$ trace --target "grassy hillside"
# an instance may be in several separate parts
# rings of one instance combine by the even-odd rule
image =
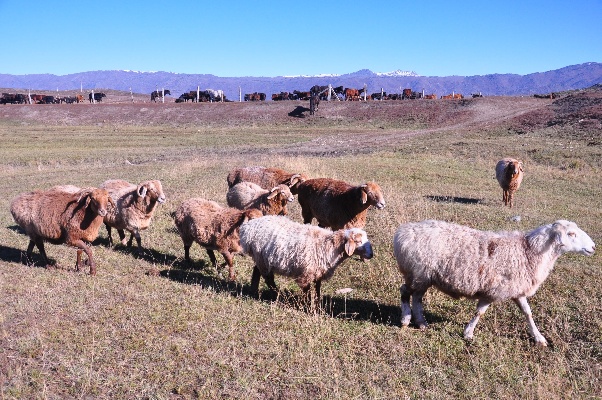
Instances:
[[[365,399],[518,398],[532,399],[601,398],[602,304],[599,251],[592,257],[565,255],[530,303],[536,324],[551,346],[539,349],[530,340],[524,318],[513,302],[492,305],[480,321],[471,344],[462,339],[463,328],[475,311],[474,301],[454,300],[433,289],[424,297],[428,329],[400,328],[399,291],[402,280],[392,255],[392,234],[400,223],[425,219],[442,219],[488,230],[527,230],[561,218],[575,221],[599,244],[602,237],[602,167],[599,131],[580,131],[557,125],[517,133],[502,122],[522,112],[504,100],[492,109],[509,111],[485,122],[477,113],[464,117],[477,103],[451,108],[436,108],[437,116],[378,104],[368,106],[323,104],[316,118],[295,119],[286,115],[293,105],[256,105],[242,113],[204,114],[210,105],[187,106],[161,122],[161,105],[144,110],[150,122],[117,122],[131,117],[135,106],[111,106],[110,112],[80,124],[69,113],[103,112],[109,108],[57,108],[4,108],[0,117],[0,398],[147,398],[151,399],[208,398],[361,398]],[[367,263],[349,259],[322,288],[322,312],[310,315],[298,306],[300,291],[294,282],[277,277],[278,298],[264,294],[259,301],[248,295],[252,265],[249,258],[236,257],[237,281],[229,284],[211,266],[205,250],[192,246],[193,269],[184,267],[182,245],[169,215],[185,198],[202,197],[224,204],[228,170],[243,165],[275,166],[317,177],[332,177],[358,184],[372,179],[381,185],[387,202],[385,210],[369,210],[367,231],[376,255]],[[136,183],[148,179],[161,179],[168,200],[158,211],[151,227],[142,233],[143,255],[137,259],[130,248],[109,249],[105,227],[92,247],[99,267],[97,277],[74,271],[75,249],[47,244],[46,250],[58,269],[42,269],[35,250],[36,266],[21,263],[29,239],[17,228],[9,212],[10,201],[20,193],[59,184],[95,186],[112,177]],[[502,207],[502,193],[494,177],[495,162],[506,155],[525,161],[525,177],[512,210]],[[290,206],[290,218],[301,222],[299,204]],[[335,292],[343,287],[354,289],[346,297]],[[40,109],[48,119],[31,116]]]

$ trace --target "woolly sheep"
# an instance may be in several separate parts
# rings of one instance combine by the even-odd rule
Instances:
[[[503,191],[503,201],[505,206],[509,205],[511,209],[513,206],[513,198],[514,194],[520,187],[524,174],[522,161],[511,158],[504,158],[497,163],[496,168],[496,178]]]
[[[381,189],[378,184],[371,182],[358,186],[354,186],[343,181],[326,178],[308,179],[300,184],[298,190],[298,200],[302,210],[303,223],[310,223],[315,217],[320,227],[329,227],[335,230],[354,227],[364,228],[366,224],[367,209],[372,206],[382,210],[385,206],[385,201]]]
[[[573,222],[562,220],[525,232],[495,232],[481,231],[464,226],[442,221],[429,220],[416,223],[402,224],[395,233],[393,241],[394,253],[399,269],[406,281],[400,290],[401,294],[402,326],[408,326],[412,317],[417,326],[422,329],[427,325],[423,315],[422,298],[429,287],[433,286],[454,298],[465,297],[478,300],[476,314],[463,331],[466,340],[472,339],[475,326],[490,304],[511,299],[516,303],[526,317],[530,333],[538,345],[546,346],[547,342],[538,330],[533,320],[527,298],[533,295],[552,270],[555,262],[560,255],[569,251],[591,256],[596,249],[592,239]],[[410,296],[412,296],[412,307],[410,308]]]
[[[113,242],[111,228],[117,229],[122,244],[125,246],[126,242],[124,230],[130,231],[130,237],[127,246],[131,247],[134,236],[137,242],[137,253],[140,254],[142,250],[141,243],[140,231],[148,228],[158,204],[164,203],[166,198],[163,192],[162,185],[159,180],[151,180],[142,182],[137,186],[123,180],[116,179],[106,181],[99,187],[104,188],[108,191],[116,206],[110,209],[104,219],[104,223],[106,227],[110,246],[112,246]]]
[[[66,244],[77,248],[76,270],[82,267],[81,255],[84,250],[88,258],[88,263],[90,267],[90,275],[96,275],[96,267],[91,250],[85,242],[91,242],[97,238],[99,229],[107,212],[107,204],[113,202],[106,190],[97,188],[87,188],[72,192],[76,187],[71,185],[67,187],[54,187],[45,191],[40,190],[19,195],[11,202],[10,211],[15,221],[25,232],[29,236],[30,240],[27,250],[27,261],[30,262],[34,244],[38,249],[48,269],[50,264],[44,249],[44,241],[56,244]]]
[[[279,168],[256,166],[233,169],[228,175],[227,180],[229,188],[243,181],[252,182],[267,190],[269,190],[277,185],[284,184],[288,186],[293,194],[297,194],[298,185],[302,182],[308,179],[306,175],[298,173],[291,173]]]
[[[330,278],[338,266],[353,254],[359,255],[363,259],[370,259],[373,255],[372,246],[368,240],[366,232],[358,228],[332,231],[310,225],[305,225],[292,221],[285,217],[279,216],[267,216],[249,221],[240,227],[240,241],[243,251],[251,257],[255,263],[251,283],[251,291],[257,294],[260,276],[263,276],[269,288],[275,291],[276,287],[274,280],[275,274],[293,278],[306,295],[310,296],[311,282],[315,284],[316,298],[320,298],[321,282]]]
[[[185,260],[190,262],[189,249],[194,242],[205,248],[213,265],[217,269],[217,261],[213,250],[219,251],[225,259],[229,269],[229,280],[234,281],[235,275],[233,261],[233,255],[238,254],[242,251],[239,240],[239,227],[248,220],[261,217],[263,214],[257,209],[240,210],[233,208],[223,208],[216,202],[198,198],[193,198],[183,202],[174,214],[174,221],[184,244]]]
[[[288,186],[281,184],[276,186],[270,190],[265,190],[255,183],[249,182],[241,182],[229,189],[226,196],[228,206],[243,210],[251,208],[259,209],[265,215],[288,215],[287,203],[295,200]]]

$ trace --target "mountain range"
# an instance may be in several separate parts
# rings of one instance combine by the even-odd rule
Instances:
[[[81,90],[85,91],[107,89],[148,93],[158,89],[169,89],[172,95],[177,97],[182,93],[197,89],[197,85],[202,90],[209,88],[223,90],[228,99],[238,100],[240,94],[257,92],[266,93],[269,99],[272,93],[297,90],[306,91],[314,85],[325,86],[329,85],[356,88],[363,88],[365,84],[369,93],[384,91],[388,93],[399,93],[404,88],[442,95],[454,92],[463,94],[480,93],[487,96],[496,95],[516,96],[547,93],[586,88],[602,82],[602,63],[590,62],[548,71],[524,75],[512,74],[494,74],[471,76],[420,76],[414,72],[397,70],[389,73],[377,73],[364,69],[352,73],[336,75],[259,77],[221,77],[209,74],[186,74],[160,71],[156,72],[146,72],[115,70],[82,72],[65,75],[39,74],[20,75],[0,74],[0,87],[18,90]]]

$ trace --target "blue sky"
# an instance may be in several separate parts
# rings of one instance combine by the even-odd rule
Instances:
[[[412,71],[424,76],[479,75],[502,73],[530,74],[588,62],[602,62],[602,0],[438,1],[327,1],[239,1],[217,0],[166,1],[108,0],[96,1],[0,0],[0,73],[23,75],[27,74],[48,73],[59,75],[98,70],[166,71],[179,73],[212,74],[223,77],[342,74],[364,69],[380,72],[397,70]]]

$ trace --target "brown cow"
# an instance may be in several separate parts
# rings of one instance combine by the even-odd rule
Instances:
[[[354,101],[359,100],[359,91],[358,89],[346,88],[344,90],[345,99],[348,101]]]
[[[428,95],[424,95],[424,99],[437,99],[437,95],[435,94],[432,94]]]

